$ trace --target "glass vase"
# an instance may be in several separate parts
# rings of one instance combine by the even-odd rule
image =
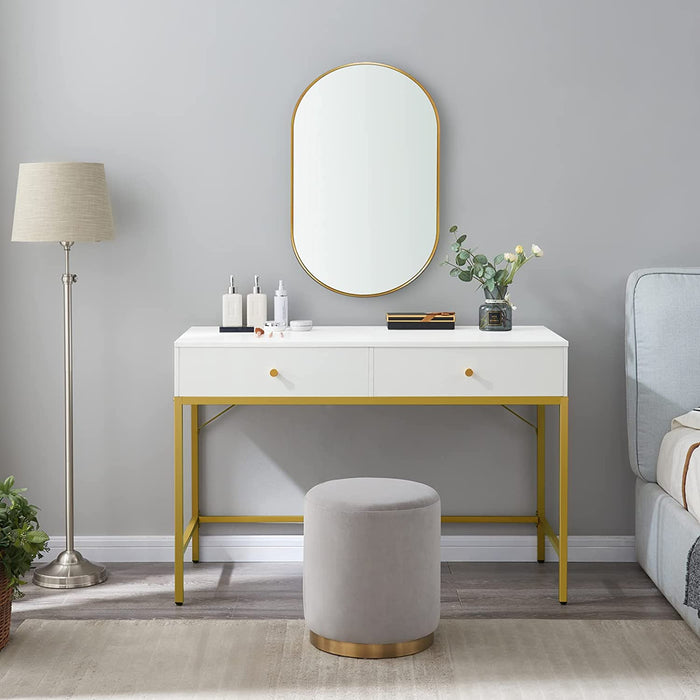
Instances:
[[[495,287],[493,292],[484,287],[485,301],[479,308],[479,328],[483,331],[510,331],[512,328],[512,308],[509,302],[504,299],[507,292],[507,287]]]

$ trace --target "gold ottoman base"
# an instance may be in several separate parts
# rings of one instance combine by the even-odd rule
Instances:
[[[418,639],[403,642],[380,644],[368,644],[339,641],[325,638],[310,630],[310,641],[312,645],[322,651],[336,655],[348,657],[374,659],[399,657],[419,653],[432,645],[434,638],[434,632]]]

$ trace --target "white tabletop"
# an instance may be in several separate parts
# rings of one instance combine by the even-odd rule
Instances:
[[[272,345],[294,347],[490,347],[498,348],[513,347],[568,347],[568,341],[544,326],[515,326],[510,332],[480,331],[477,326],[460,326],[452,330],[389,330],[384,326],[318,326],[307,332],[292,331],[274,332],[272,338],[267,335],[259,337],[252,333],[220,333],[217,326],[195,326],[190,328],[175,341],[175,347],[263,347]]]

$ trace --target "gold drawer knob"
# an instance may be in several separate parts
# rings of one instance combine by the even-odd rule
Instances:
[[[271,377],[275,377],[278,376],[279,373],[277,369],[276,368],[272,368],[269,373]]]
[[[465,374],[467,377],[471,377],[474,373],[473,369],[472,368],[468,368],[465,370]]]

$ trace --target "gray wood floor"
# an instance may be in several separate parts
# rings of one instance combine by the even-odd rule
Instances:
[[[144,619],[167,618],[197,619],[208,618],[303,618],[301,563],[205,563],[185,565],[185,604],[177,607],[173,602],[173,576],[171,563],[110,563],[108,581],[98,586],[65,591],[40,588],[30,583],[23,587],[26,597],[13,603],[12,620],[13,630],[25,619]],[[557,563],[442,563],[442,618],[461,618],[681,619],[638,565],[633,563],[571,563],[569,569],[569,604],[560,606],[557,596]]]

